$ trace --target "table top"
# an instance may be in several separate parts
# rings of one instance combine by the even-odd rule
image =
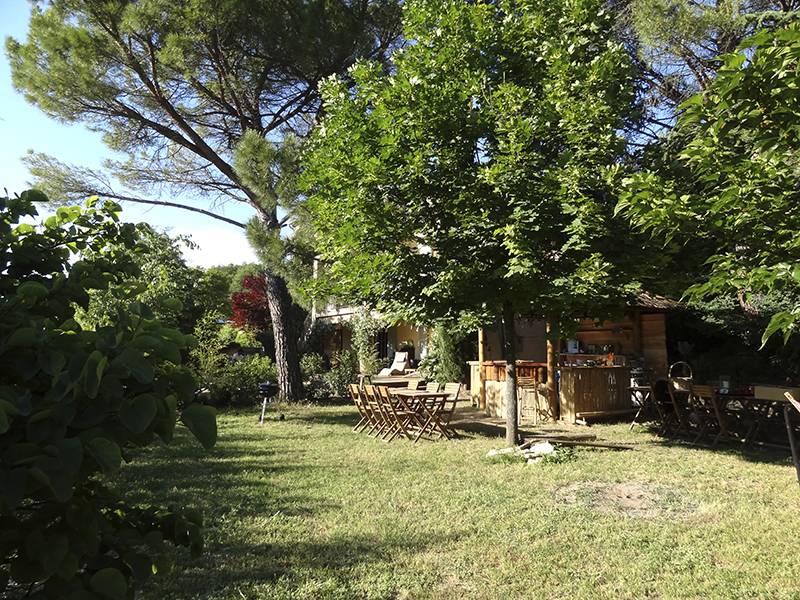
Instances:
[[[442,391],[438,392],[428,392],[424,389],[420,390],[414,390],[399,388],[390,389],[390,393],[399,396],[419,398],[434,398],[447,397],[451,394]]]

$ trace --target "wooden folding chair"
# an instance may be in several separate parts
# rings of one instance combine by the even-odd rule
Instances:
[[[688,437],[692,436],[689,416],[694,412],[688,400],[688,393],[676,389],[674,383],[668,380],[660,380],[653,385],[653,399],[662,422],[658,435],[674,440],[678,435],[684,434]]]
[[[371,415],[365,406],[365,400],[362,395],[361,388],[356,384],[349,384],[349,391],[360,416],[360,420],[357,425],[353,427],[353,432],[360,432],[371,426]]]
[[[434,398],[420,398],[418,401],[418,412],[417,410],[418,427],[417,434],[415,438],[415,442],[419,440],[422,435],[436,436],[439,440],[443,437],[450,437],[446,427],[443,423],[442,419],[443,412],[447,398],[443,393],[442,395]]]
[[[375,386],[366,384],[363,388],[367,409],[371,412],[374,423],[374,428],[367,434],[371,436],[384,440],[391,430],[388,416],[385,414],[385,410],[383,403]]]
[[[719,400],[713,387],[706,385],[690,385],[690,397],[693,409],[698,421],[699,431],[694,443],[699,442],[703,437],[716,433],[711,447],[714,448],[722,440],[730,443],[732,439],[726,428],[731,419],[724,412],[722,404]]]
[[[439,437],[443,434],[449,438],[458,435],[450,426],[451,421],[457,407],[461,390],[462,384],[458,383],[446,383],[443,392],[449,394],[441,405],[439,415],[439,420],[441,427],[441,433]]]
[[[409,408],[401,402],[393,398],[390,393],[388,387],[379,385],[376,389],[388,422],[388,433],[389,437],[385,441],[390,442],[399,435],[411,439],[412,436],[411,431],[415,424],[417,417],[417,413]]]

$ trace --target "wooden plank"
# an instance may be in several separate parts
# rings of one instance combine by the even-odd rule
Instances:
[[[614,444],[606,444],[583,441],[576,439],[566,439],[562,436],[542,436],[535,439],[536,444],[537,443],[546,441],[555,444],[560,444],[570,446],[593,447],[609,449],[628,450],[632,450],[635,448],[631,446],[616,445]],[[589,439],[596,439],[596,436],[593,436]],[[583,436],[574,436],[578,438]]]
[[[569,441],[558,441],[557,443],[570,446],[594,447],[601,448],[609,449],[626,450],[632,450],[635,448],[631,446],[626,446],[606,444],[601,444],[589,442]]]
[[[638,412],[638,408],[633,408],[629,409],[620,410],[602,411],[584,411],[575,414],[579,418],[586,418],[599,417],[634,414],[634,413]]]
[[[531,436],[533,437],[526,438],[525,442],[520,447],[521,449],[525,449],[534,443],[538,443],[542,441],[560,442],[565,441],[585,441],[596,440],[597,438],[596,434],[591,433],[589,434],[583,434],[571,436],[569,435],[546,435],[546,434]]]

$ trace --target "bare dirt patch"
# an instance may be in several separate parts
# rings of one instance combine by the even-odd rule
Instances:
[[[683,518],[694,514],[697,507],[695,503],[685,497],[678,491],[668,486],[629,482],[575,482],[555,490],[555,502],[570,505],[581,505],[598,512],[623,515],[642,518]]]

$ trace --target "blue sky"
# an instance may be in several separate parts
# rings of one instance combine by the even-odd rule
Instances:
[[[3,42],[3,54],[0,63],[0,191],[4,188],[12,195],[28,188],[29,174],[20,160],[31,149],[51,155],[67,163],[90,167],[99,167],[104,159],[111,156],[111,152],[102,144],[100,134],[88,131],[80,125],[66,126],[49,119],[35,107],[27,103],[22,95],[14,91],[11,81],[10,70],[5,53],[5,40],[9,35],[23,42],[27,35],[30,6],[27,0],[0,0],[0,32]],[[191,264],[204,267],[255,262],[255,258],[245,239],[242,229],[187,211],[126,203],[123,207],[122,220],[137,222],[145,221],[162,230],[168,230],[171,235],[188,234],[200,247],[200,251],[186,251],[185,256]],[[224,215],[244,222],[254,213],[247,205],[225,207]]]

